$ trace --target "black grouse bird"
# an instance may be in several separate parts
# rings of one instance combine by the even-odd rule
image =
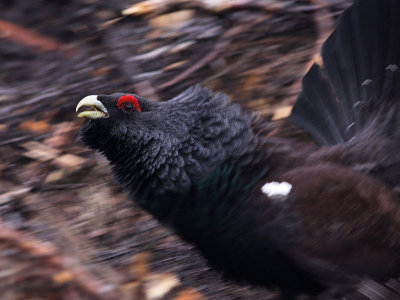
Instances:
[[[169,101],[153,102],[136,95],[121,93],[84,97],[76,107],[85,109],[78,116],[90,119],[81,129],[82,140],[86,145],[103,153],[109,161],[118,182],[130,191],[132,198],[163,223],[171,227],[185,240],[196,245],[212,266],[234,279],[268,287],[279,287],[288,300],[303,292],[312,295],[326,293],[340,295],[352,289],[363,277],[383,281],[400,273],[400,0],[357,0],[339,19],[335,30],[324,44],[322,50],[322,64],[314,64],[304,77],[302,90],[289,118],[278,121],[265,120],[229,101],[225,95],[195,85]]]

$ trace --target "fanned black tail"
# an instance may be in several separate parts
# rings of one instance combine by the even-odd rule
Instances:
[[[368,128],[376,127],[380,134],[390,136],[400,134],[400,0],[356,0],[353,6],[343,13],[339,19],[335,30],[323,45],[322,52],[323,66],[314,64],[303,79],[303,88],[293,109],[291,119],[322,144],[335,144],[345,142],[361,134]]]

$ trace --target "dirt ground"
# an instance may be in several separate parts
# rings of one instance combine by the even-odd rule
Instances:
[[[168,99],[193,84],[199,83],[228,94],[231,99],[259,112],[267,118],[277,118],[288,113],[299,91],[301,79],[318,51],[321,42],[332,29],[334,18],[352,1],[341,0],[275,0],[219,1],[153,0],[143,2],[131,0],[82,0],[50,1],[2,0],[0,4],[0,299],[170,299],[183,300],[206,299],[279,299],[278,292],[233,283],[225,280],[216,272],[210,269],[192,246],[185,243],[136,206],[114,182],[107,161],[99,154],[87,149],[79,140],[78,131],[83,120],[76,118],[75,105],[85,95],[128,91],[156,100]]]

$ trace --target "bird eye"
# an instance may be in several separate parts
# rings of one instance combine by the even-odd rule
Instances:
[[[130,103],[128,102],[126,102],[121,105],[121,106],[123,110],[123,111],[127,112],[131,112],[135,111],[135,107]]]
[[[126,95],[118,98],[117,107],[125,112],[129,112],[128,113],[136,111],[141,111],[141,108],[139,104],[137,99],[134,96],[130,95]]]

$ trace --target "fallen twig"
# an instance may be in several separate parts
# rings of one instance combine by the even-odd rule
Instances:
[[[7,38],[24,46],[32,47],[42,52],[60,50],[62,46],[60,42],[52,38],[38,33],[32,30],[10,22],[2,20],[0,20],[0,34],[2,38]]]
[[[214,59],[218,57],[222,50],[226,49],[226,48],[230,42],[230,39],[234,36],[239,34],[244,31],[247,27],[242,25],[241,26],[237,26],[229,30],[222,36],[220,40],[212,51],[207,55],[199,61],[174,78],[161,85],[161,88],[165,88],[174,85],[188,77],[191,74],[207,64]]]

